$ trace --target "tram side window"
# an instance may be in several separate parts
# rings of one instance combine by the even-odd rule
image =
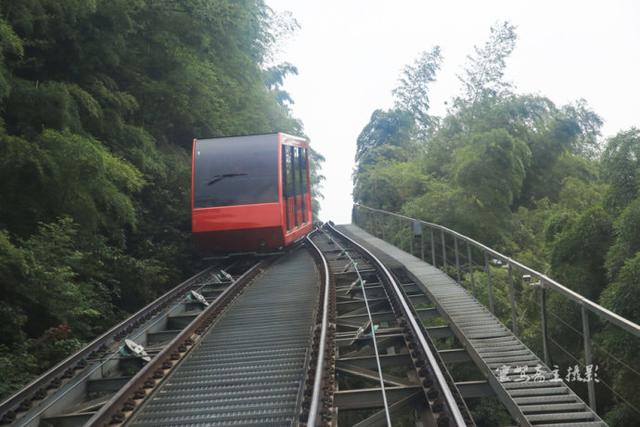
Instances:
[[[299,167],[298,162],[299,162],[298,151],[298,147],[292,147],[293,169],[294,180],[295,190],[295,194],[296,196],[300,195],[299,171]]]
[[[294,154],[294,147],[288,145],[287,149],[288,153],[287,158],[287,174],[289,181],[289,190],[290,188],[289,196],[291,197],[297,194],[297,184],[295,180],[295,171],[296,173]]]
[[[300,194],[300,185],[298,181],[298,168],[297,147],[291,146],[290,149],[292,165],[292,182],[293,190],[292,188],[293,202],[293,215],[295,226],[299,226],[300,222],[299,216],[300,206],[299,200],[297,196]]]
[[[286,145],[282,145],[282,170],[283,195],[285,207],[286,225],[287,229],[292,229],[296,224],[296,202],[294,197],[298,186],[295,181],[295,165],[293,149],[294,147]]]
[[[300,219],[300,223],[305,223],[305,210],[304,189],[302,177],[303,173],[302,160],[302,147],[296,147],[295,150],[296,155],[295,156],[296,183],[297,189],[297,195],[299,196],[298,211],[298,215]]]
[[[309,187],[308,183],[307,164],[307,149],[305,148],[301,148],[301,162],[300,160],[301,165],[302,181],[303,193],[306,194],[308,193],[308,189]]]

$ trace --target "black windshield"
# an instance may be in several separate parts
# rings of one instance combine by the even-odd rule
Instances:
[[[194,166],[194,207],[198,208],[250,204],[278,202],[277,169],[277,135],[257,135],[256,136],[221,138],[197,141]]]

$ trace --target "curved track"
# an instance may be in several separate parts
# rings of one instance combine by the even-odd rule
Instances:
[[[18,417],[20,425],[72,426],[79,425],[109,426],[236,425],[356,425],[360,426],[393,425],[457,426],[474,425],[467,409],[421,321],[421,309],[416,309],[412,284],[401,283],[373,254],[329,224],[305,237],[306,248],[299,244],[284,254],[236,271],[236,277],[212,268],[187,281],[127,321],[125,327],[118,325],[108,335],[111,352],[91,363],[89,371],[82,370],[35,406],[39,415],[29,418],[30,410]],[[131,356],[135,369],[126,376],[107,377],[106,384],[117,383],[105,394],[89,392],[93,372],[110,372],[105,367],[124,363],[114,348],[124,337],[134,337],[142,329],[151,358],[147,363]],[[191,289],[201,291],[208,304],[184,300]],[[59,407],[48,403],[55,397]],[[81,353],[94,349],[94,343]]]
[[[319,292],[320,275],[313,258],[306,249],[298,247],[268,264],[262,265],[257,272],[223,294],[134,378],[114,399],[89,421],[90,425],[106,425],[123,424],[139,426],[197,425],[293,425],[300,415],[307,374]]]
[[[313,236],[313,242],[326,256],[336,295],[336,313],[335,352],[330,359],[334,366],[326,366],[325,370],[335,369],[336,377],[327,387],[334,387],[332,400],[322,402],[330,409],[334,424],[355,425],[395,425],[418,422],[424,425],[453,426],[473,425],[473,420],[427,333],[410,299],[409,288],[399,283],[390,271],[370,252],[328,223],[324,232]]]

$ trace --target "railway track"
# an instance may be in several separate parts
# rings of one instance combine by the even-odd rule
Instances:
[[[374,255],[329,224],[306,237],[304,248],[301,243],[283,255],[237,265],[230,270],[210,268],[182,284],[65,361],[1,406],[5,409],[15,407],[43,388],[47,382],[68,372],[72,374],[42,398],[30,400],[31,406],[24,411],[9,413],[11,424],[25,426],[92,426],[247,425],[394,425],[457,426],[474,425],[468,411],[422,323],[415,283],[401,283]],[[128,338],[145,347],[146,355],[123,351],[122,341]]]
[[[0,425],[31,426],[82,426],[125,385],[146,363],[146,359],[153,359],[172,339],[197,318],[207,304],[211,304],[227,289],[234,286],[247,273],[257,268],[258,260],[247,258],[207,268],[174,288],[109,330],[79,351],[61,362],[0,404]],[[143,347],[145,354],[137,354],[124,347],[125,339]]]
[[[197,425],[218,426],[235,425],[293,425],[299,418],[311,381],[305,381],[311,371],[312,345],[315,340],[314,328],[323,276],[308,250],[297,246],[286,253],[262,264],[253,274],[238,281],[239,285],[229,288],[121,389],[115,397],[88,421],[88,425],[129,425],[138,426]]]
[[[314,247],[321,251],[326,261],[335,301],[328,304],[330,311],[327,316],[335,327],[327,325],[328,353],[324,355],[323,377],[324,382],[315,386],[325,390],[315,399],[322,399],[316,406],[321,407],[319,420],[339,425],[371,426],[376,425],[416,425],[459,426],[474,425],[472,417],[421,321],[421,314],[414,307],[414,303],[424,297],[413,283],[401,283],[372,253],[327,223],[322,233],[317,233],[311,237]]]

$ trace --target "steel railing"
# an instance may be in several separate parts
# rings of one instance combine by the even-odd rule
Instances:
[[[571,327],[572,331],[580,335],[585,366],[594,366],[594,355],[589,313],[593,313],[608,324],[631,335],[632,339],[640,338],[640,326],[592,301],[540,272],[467,236],[441,225],[355,203],[353,211],[353,222],[378,237],[403,249],[445,271],[461,285],[468,285],[474,296],[478,295],[478,272],[484,275],[486,304],[493,314],[497,316],[496,297],[497,272],[504,276],[496,267],[506,270],[508,305],[505,313],[511,324],[511,330],[516,336],[520,335],[519,322],[522,318],[518,312],[516,283],[530,286],[520,286],[520,294],[528,288],[535,291],[527,291],[531,295],[538,289],[537,301],[532,297],[526,302],[532,302],[539,307],[540,336],[542,359],[551,367],[550,343],[560,348],[573,360],[579,360],[559,342],[548,335],[549,317]],[[561,316],[550,313],[548,306],[548,291],[552,291],[564,300],[577,304],[581,325],[575,329],[563,321]],[[588,381],[587,394],[590,407],[596,411],[596,396],[595,381]],[[640,410],[601,379],[600,383],[621,401],[640,414]],[[611,358],[629,369],[640,378],[640,373],[620,359],[605,351]],[[481,253],[482,262],[479,269],[474,263],[474,254]],[[516,271],[522,275],[516,277]]]

